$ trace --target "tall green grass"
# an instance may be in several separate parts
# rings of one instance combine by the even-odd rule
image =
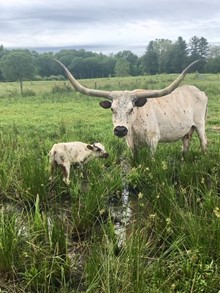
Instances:
[[[183,161],[180,155],[180,142],[169,144],[159,144],[155,159],[151,158],[146,148],[141,149],[134,161],[125,142],[113,136],[110,111],[104,111],[98,104],[100,99],[86,97],[69,90],[67,82],[26,82],[23,87],[27,94],[20,97],[16,83],[0,83],[0,244],[0,292],[92,292],[96,293],[147,292],[151,293],[172,292],[219,292],[220,288],[219,256],[220,244],[220,135],[219,75],[198,75],[192,74],[187,76],[185,83],[194,84],[206,92],[209,97],[209,108],[207,122],[207,132],[209,143],[208,155],[202,155],[196,135],[194,135],[190,150]],[[48,153],[53,144],[57,142],[76,140],[90,142],[101,141],[111,156],[107,159],[97,159],[88,163],[86,169],[72,168],[70,186],[65,185],[59,171],[53,181],[49,181],[49,170]],[[83,81],[84,85],[105,89],[159,88],[169,83],[176,76],[160,75],[134,78],[87,80]],[[119,203],[125,189],[129,191],[129,205],[132,215],[125,230],[127,238],[121,245],[117,236],[112,204],[115,200]]]

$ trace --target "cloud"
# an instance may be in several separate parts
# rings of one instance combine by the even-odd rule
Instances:
[[[187,0],[183,1],[169,0],[138,0],[134,1],[120,0],[102,1],[104,0],[65,0],[61,1],[55,0],[9,0],[0,2],[0,21],[1,43],[6,47],[12,47],[79,46],[83,47],[87,46],[108,48],[114,52],[121,50],[131,48],[140,48],[144,54],[144,49],[150,41],[159,38],[175,40],[181,35],[187,42],[192,36],[204,37],[210,42],[219,42],[220,20],[220,3],[216,0],[207,1],[199,0]]]

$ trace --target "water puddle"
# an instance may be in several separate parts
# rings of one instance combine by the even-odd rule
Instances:
[[[121,163],[121,168],[122,172],[121,173],[123,185],[123,187],[121,195],[113,196],[110,201],[109,204],[109,209],[112,220],[114,225],[115,232],[116,238],[117,236],[118,246],[119,248],[123,246],[125,244],[128,232],[128,227],[130,226],[132,218],[133,208],[135,204],[134,199],[132,199],[128,185],[126,181],[126,175],[129,171],[131,167],[127,164],[125,160],[124,159]]]

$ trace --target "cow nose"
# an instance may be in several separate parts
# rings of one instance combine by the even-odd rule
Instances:
[[[127,135],[128,131],[128,129],[124,126],[117,126],[116,128],[115,126],[114,133],[115,135],[119,137],[123,137]]]

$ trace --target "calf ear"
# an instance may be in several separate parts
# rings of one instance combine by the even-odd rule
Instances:
[[[107,101],[102,101],[98,104],[105,109],[111,108],[111,102]]]
[[[147,101],[147,98],[138,98],[140,99],[136,99],[134,102],[134,106],[139,107],[140,107],[144,106]]]
[[[89,150],[93,150],[93,145],[89,145],[88,143],[87,147]]]

